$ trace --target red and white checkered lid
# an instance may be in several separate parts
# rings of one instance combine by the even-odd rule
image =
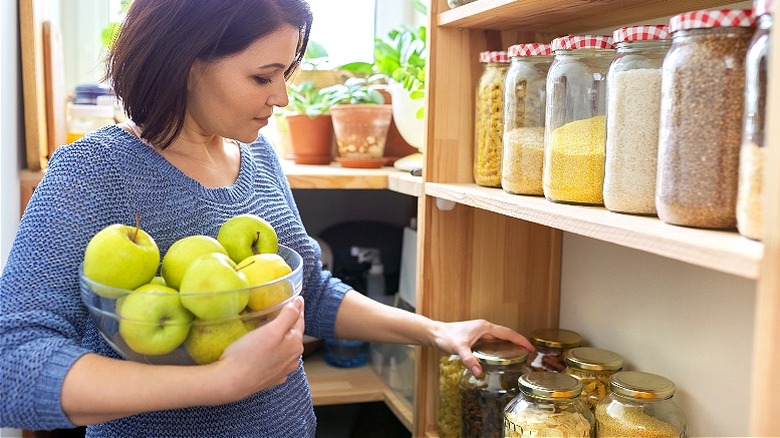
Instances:
[[[479,53],[479,62],[484,63],[509,62],[509,57],[507,51],[484,51]]]
[[[550,44],[538,43],[523,43],[510,46],[508,49],[508,54],[510,57],[525,56],[540,56],[551,55],[552,51]]]
[[[703,10],[686,12],[672,17],[669,24],[670,32],[674,32],[681,30],[720,27],[753,27],[755,24],[755,18],[751,9],[722,9],[720,10]]]
[[[754,0],[753,7],[753,13],[754,17],[758,17],[765,14],[771,13],[772,0]]]
[[[637,26],[623,27],[615,30],[613,33],[613,40],[615,44],[625,41],[656,40],[670,39],[670,34],[667,25],[639,25]]]
[[[613,49],[614,47],[612,37],[607,35],[568,35],[554,39],[551,43],[552,50],[555,51],[563,49],[571,50],[580,49]]]

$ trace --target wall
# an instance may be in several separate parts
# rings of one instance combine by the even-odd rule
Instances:
[[[563,241],[560,326],[577,331],[593,346],[606,348],[625,356],[627,369],[650,372],[670,378],[677,386],[675,399],[688,414],[690,436],[746,436],[748,421],[755,293],[755,282],[661,257],[567,233]]]
[[[23,165],[22,151],[24,150],[23,122],[18,31],[18,10],[16,1],[1,1],[0,6],[0,136],[2,140],[0,148],[0,266],[4,266],[17,226],[19,214],[19,170]]]

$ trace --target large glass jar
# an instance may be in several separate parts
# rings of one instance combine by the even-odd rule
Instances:
[[[654,437],[685,437],[687,426],[685,415],[673,400],[675,389],[673,382],[661,376],[637,371],[621,371],[610,376],[610,393],[595,409],[596,430],[597,436],[647,438]]]
[[[461,436],[460,395],[460,382],[466,368],[458,355],[445,355],[440,358],[439,369],[439,401],[437,425],[437,430],[439,438],[458,438]]]
[[[726,229],[736,227],[736,204],[742,124],[744,109],[745,57],[753,32],[753,18],[750,10],[708,10],[683,13],[671,18],[672,45],[663,63],[656,206],[658,217],[666,223],[703,228]]]
[[[659,121],[660,112],[662,64],[671,42],[665,25],[643,25],[620,28],[614,31],[613,38],[616,45],[616,52],[607,74],[606,150],[603,195],[604,206],[611,211],[635,214],[654,215]]]
[[[594,410],[596,405],[609,394],[609,376],[621,370],[624,362],[623,358],[616,353],[605,349],[589,347],[578,347],[567,351],[564,355],[566,366],[565,373],[575,378],[581,382],[583,387],[580,397],[583,402],[589,409]]]
[[[595,35],[570,35],[554,39],[551,44],[555,54],[553,63],[548,73],[546,84],[547,95],[545,141],[545,155],[543,175],[543,189],[545,197],[551,201],[582,204],[602,204],[606,125],[606,75],[614,53],[611,36]]]
[[[572,348],[581,346],[583,342],[582,336],[577,332],[565,329],[552,328],[534,330],[529,337],[530,342],[534,345],[536,351],[529,355],[528,365],[531,370],[536,371],[564,372],[566,367],[563,356],[566,351]]]
[[[551,45],[536,43],[512,45],[508,50],[511,61],[505,80],[503,150],[501,180],[501,185],[504,190],[514,194],[543,195],[542,178],[544,155],[544,135],[546,100],[546,81],[547,73],[552,62]]]
[[[772,27],[771,0],[755,0],[753,11],[758,20],[758,27],[749,46],[746,59],[745,107],[740,158],[736,217],[739,234],[759,241],[763,236],[763,209],[761,205],[765,155],[764,138],[765,109],[767,86],[767,66],[770,42],[770,32]]]
[[[518,438],[525,437],[594,437],[594,418],[591,412],[578,397],[583,386],[578,380],[565,374],[544,372],[530,372],[519,379],[520,394],[506,406],[504,416],[504,437]]]
[[[461,411],[461,437],[481,437],[490,438],[500,436],[503,426],[503,414],[505,406],[518,394],[518,378],[529,371],[525,364],[528,356],[528,351],[521,346],[505,341],[482,341],[474,345],[472,349],[474,355],[478,360],[483,369],[482,375],[477,377],[467,370],[460,381]]]
[[[503,149],[502,144],[504,116],[504,83],[509,64],[509,59],[506,51],[498,51],[496,52],[480,52],[480,60],[483,64],[483,71],[477,84],[475,104],[475,135],[473,175],[476,184],[489,187],[501,187],[501,162]]]

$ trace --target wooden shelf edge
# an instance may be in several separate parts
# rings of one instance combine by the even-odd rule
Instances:
[[[748,279],[759,279],[764,244],[746,238],[735,232],[689,228],[666,224],[654,217],[640,216],[609,212],[602,207],[582,206],[553,203],[542,197],[514,195],[507,193],[500,189],[480,187],[475,184],[446,184],[429,182],[424,185],[426,195],[516,218],[654,254]]]
[[[375,169],[344,168],[335,163],[328,165],[299,165],[285,159],[282,163],[282,167],[292,189],[387,189],[410,196],[419,197],[422,193],[422,178],[413,176],[408,173],[387,166]]]

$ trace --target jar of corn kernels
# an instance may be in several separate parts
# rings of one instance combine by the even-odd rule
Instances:
[[[509,64],[509,59],[506,51],[488,51],[480,53],[480,61],[483,65],[483,72],[477,84],[475,103],[475,137],[473,174],[476,184],[489,187],[501,187],[501,179],[502,156],[503,148],[502,143],[504,120],[504,84]]]

